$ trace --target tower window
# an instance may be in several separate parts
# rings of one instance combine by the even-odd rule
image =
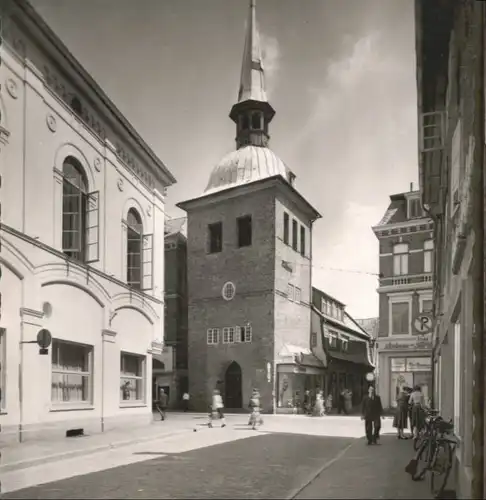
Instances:
[[[250,126],[250,120],[248,115],[246,114],[244,114],[241,118],[241,126],[242,130],[248,130]]]
[[[294,219],[293,218],[292,225],[292,248],[295,250],[299,249],[298,248],[298,224],[296,220]]]
[[[289,214],[285,212],[284,213],[283,221],[284,225],[283,232],[283,237],[284,243],[288,245],[289,243]]]
[[[261,113],[253,113],[252,116],[252,121],[251,125],[253,130],[261,130],[262,128],[262,117]]]
[[[306,237],[305,232],[305,228],[306,227],[302,226],[300,228],[300,252],[304,257],[305,253],[306,243],[305,239]]]
[[[73,97],[71,100],[71,107],[74,112],[79,115],[83,114],[82,113],[82,106],[80,101],[77,97]]]
[[[209,247],[209,253],[217,253],[222,251],[222,241],[223,231],[222,222],[218,222],[208,225]]]
[[[238,248],[239,247],[251,246],[252,242],[252,220],[251,216],[238,217],[237,222]]]

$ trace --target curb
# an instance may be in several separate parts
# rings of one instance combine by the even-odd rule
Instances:
[[[193,431],[195,427],[190,427],[169,433],[155,434],[139,438],[122,441],[118,441],[101,445],[70,451],[57,453],[50,455],[8,463],[0,466],[0,473],[12,472],[30,468],[42,464],[51,463],[66,459],[75,458],[83,456],[88,456],[100,452],[123,447],[129,446],[136,443],[140,443],[167,438],[188,433]]]

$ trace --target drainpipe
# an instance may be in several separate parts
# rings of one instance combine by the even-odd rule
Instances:
[[[475,236],[474,241],[472,270],[473,280],[473,347],[474,351],[473,362],[473,399],[472,403],[473,423],[473,450],[471,499],[484,499],[484,486],[484,397],[484,305],[485,296],[484,283],[484,197],[486,193],[484,170],[485,127],[484,123],[485,115],[485,77],[484,73],[485,67],[484,59],[485,55],[484,25],[485,8],[483,2],[476,2],[474,8],[478,9],[477,19],[479,34],[475,73],[476,81],[474,101],[477,107],[475,112],[474,129],[475,142],[477,146],[473,165],[472,190],[473,207],[472,216],[472,231]]]

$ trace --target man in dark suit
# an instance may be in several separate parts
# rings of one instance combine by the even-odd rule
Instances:
[[[368,395],[363,398],[362,405],[362,419],[365,423],[365,430],[368,445],[374,444],[378,444],[380,435],[379,435],[381,427],[381,421],[383,410],[380,396],[376,395],[374,386],[370,385],[368,389]]]

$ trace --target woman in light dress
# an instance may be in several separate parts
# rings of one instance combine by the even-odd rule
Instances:
[[[208,427],[213,428],[213,420],[216,414],[221,420],[221,428],[226,426],[224,413],[223,410],[224,407],[222,397],[219,390],[215,389],[212,396],[212,403],[210,408],[209,417]]]
[[[324,411],[324,399],[322,390],[318,390],[316,394],[316,398],[314,410],[316,416],[323,416],[325,412]]]
[[[330,414],[332,412],[333,404],[333,399],[332,394],[329,394],[326,399],[325,402],[325,410],[326,414]]]

